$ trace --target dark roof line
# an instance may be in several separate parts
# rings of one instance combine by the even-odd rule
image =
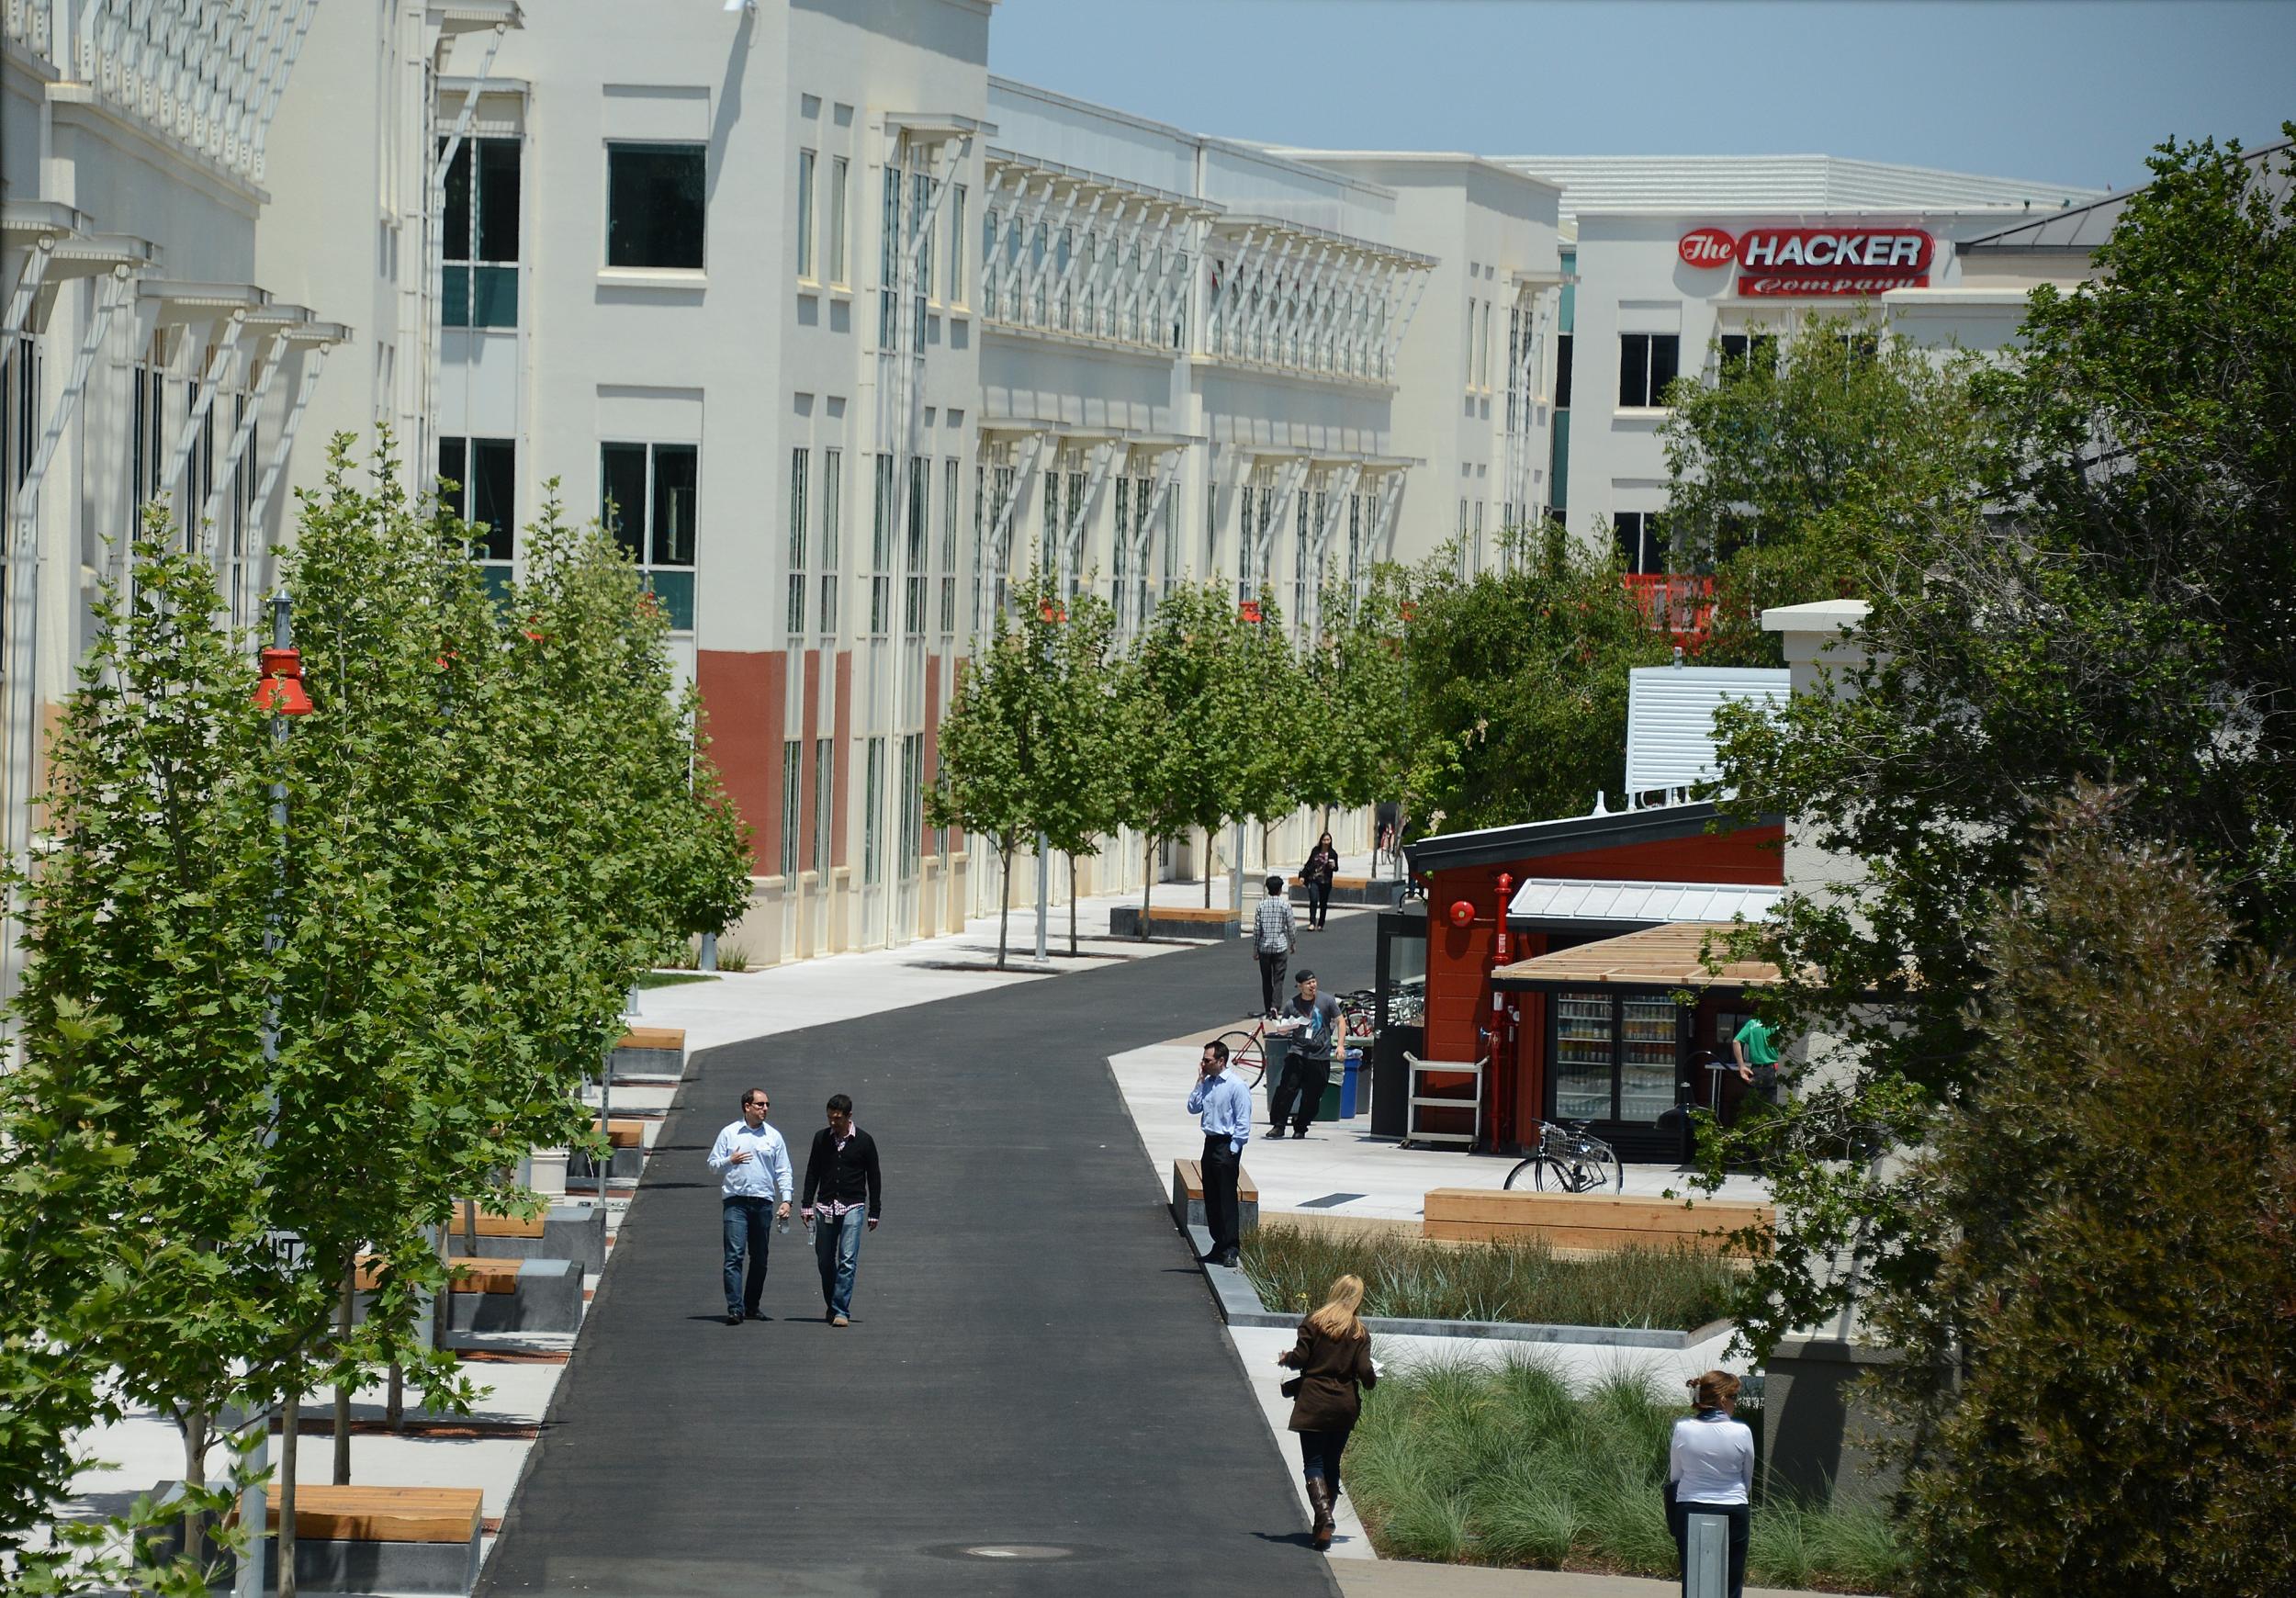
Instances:
[[[1413,873],[1528,860],[1593,849],[1703,835],[1712,821],[1725,814],[1717,803],[1706,801],[1589,816],[1574,816],[1425,838],[1405,847],[1409,867]],[[1762,816],[1742,819],[1739,826],[1783,826],[1783,816]]]
[[[1995,232],[1960,241],[1955,249],[1959,254],[1995,253],[2086,253],[2105,243],[2130,198],[2144,186],[2137,186],[2085,205],[2047,213]],[[2242,161],[2271,180],[2268,158],[2296,150],[2296,141],[2285,140],[2242,153]]]

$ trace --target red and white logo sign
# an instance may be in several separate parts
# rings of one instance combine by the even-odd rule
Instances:
[[[1717,268],[1726,266],[1737,259],[1737,245],[1731,235],[1722,230],[1711,227],[1696,229],[1683,235],[1678,242],[1678,253],[1684,264],[1695,268]]]
[[[1738,293],[1743,297],[1863,296],[1926,284],[1935,253],[1935,238],[1922,230],[1868,226],[1754,228],[1734,238],[1716,228],[1693,229],[1678,241],[1678,254],[1686,264],[1701,269],[1738,264]]]

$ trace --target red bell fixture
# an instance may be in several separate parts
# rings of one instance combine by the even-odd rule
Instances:
[[[1448,918],[1455,927],[1465,928],[1472,924],[1475,918],[1475,906],[1471,901],[1465,899],[1454,900],[1448,907],[1447,913]]]
[[[265,648],[261,651],[261,678],[251,698],[257,707],[281,715],[298,716],[310,715],[316,708],[302,682],[302,668],[298,649],[290,648]]]

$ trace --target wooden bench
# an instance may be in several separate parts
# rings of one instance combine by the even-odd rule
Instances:
[[[616,1149],[644,1147],[644,1128],[648,1123],[643,1120],[616,1118],[602,1123],[602,1130],[611,1146]],[[602,1123],[593,1119],[592,1127],[593,1131],[602,1130]]]
[[[1241,918],[1234,911],[1222,907],[1152,906],[1147,912],[1147,936],[1196,940],[1218,940],[1234,936],[1242,926]],[[1121,904],[1111,910],[1110,936],[1137,938],[1141,933],[1141,906]]]
[[[626,1080],[634,1084],[682,1081],[686,1074],[686,1033],[682,1028],[632,1026],[616,1041],[609,1052],[610,1073],[616,1081]]]
[[[684,1052],[686,1032],[681,1028],[636,1026],[629,1029],[614,1044],[616,1050],[662,1051]]]
[[[1189,1226],[1208,1225],[1203,1206],[1203,1190],[1200,1160],[1183,1159],[1173,1162],[1171,1210],[1176,1224],[1184,1233]],[[1259,1218],[1259,1195],[1249,1175],[1239,1170],[1238,1181],[1238,1232],[1256,1229]]]
[[[1334,875],[1330,901],[1333,906],[1393,907],[1401,905],[1404,883],[1393,878]],[[1287,878],[1290,896],[1297,905],[1305,906],[1310,902],[1306,883],[1298,875]]]
[[[331,1540],[409,1543],[459,1543],[476,1536],[482,1527],[482,1492],[478,1489],[298,1483],[296,1514],[297,1536]],[[276,1481],[266,1489],[271,1526],[276,1530],[280,1521],[281,1488]]]
[[[478,1489],[358,1485],[341,1486],[298,1482],[296,1510],[296,1566],[298,1589],[311,1593],[389,1592],[467,1594],[474,1589],[480,1563],[483,1502]],[[266,1489],[270,1525],[276,1533],[281,1518],[281,1489],[276,1482]]]
[[[1664,1249],[1680,1246],[1720,1253],[1728,1234],[1750,1224],[1771,1225],[1773,1212],[1770,1207],[1741,1203],[1700,1201],[1694,1209],[1673,1200],[1615,1195],[1548,1193],[1482,1188],[1438,1188],[1425,1193],[1421,1231],[1424,1238],[1449,1241],[1514,1241],[1537,1238],[1557,1248],[1610,1251],[1634,1247]]]

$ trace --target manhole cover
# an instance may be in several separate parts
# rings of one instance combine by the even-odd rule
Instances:
[[[1034,1560],[1064,1559],[1071,1556],[1072,1550],[1063,1547],[1041,1545],[981,1545],[963,1547],[960,1552],[971,1557],[988,1559],[1024,1559]]]

